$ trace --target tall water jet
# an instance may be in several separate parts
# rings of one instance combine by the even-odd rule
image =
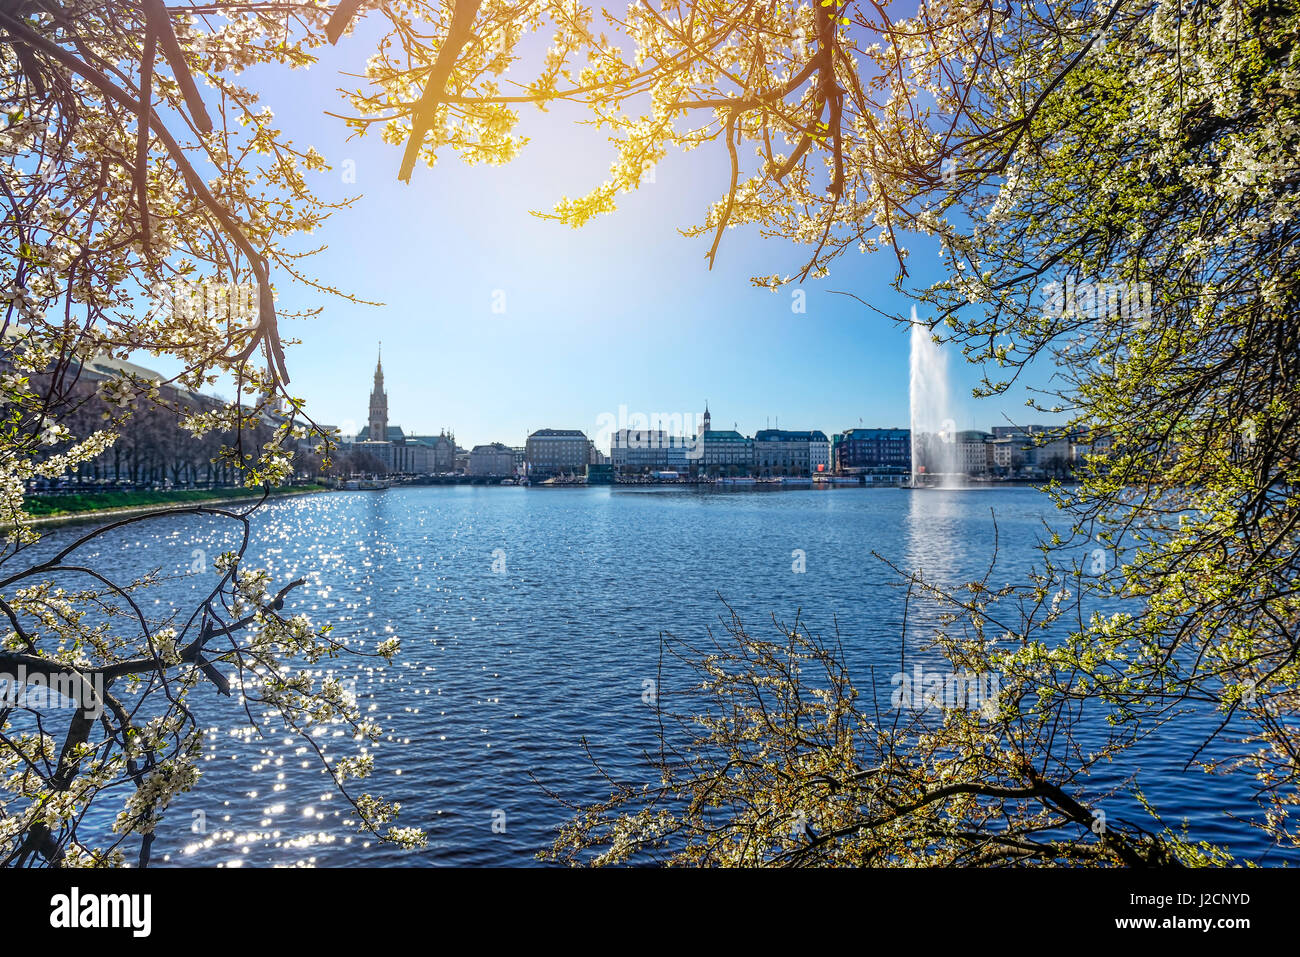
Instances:
[[[929,327],[918,320],[914,305],[911,312],[910,376],[910,432],[913,488],[921,485],[923,473],[928,484],[940,486],[956,484],[955,425],[951,412],[946,356],[932,337]]]

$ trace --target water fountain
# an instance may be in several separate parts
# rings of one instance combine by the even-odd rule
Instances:
[[[956,465],[955,426],[951,411],[946,355],[932,337],[929,327],[918,320],[916,307],[912,306],[911,318],[910,389],[910,414],[912,477],[912,487],[920,487],[923,474],[927,484],[943,487],[954,484],[958,473]]]

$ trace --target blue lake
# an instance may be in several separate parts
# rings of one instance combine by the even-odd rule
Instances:
[[[899,654],[904,599],[895,575],[871,553],[951,584],[981,577],[993,551],[995,514],[1000,553],[993,584],[1015,581],[1037,560],[1044,519],[1064,525],[1046,495],[1027,488],[944,491],[841,489],[727,493],[668,488],[519,489],[459,486],[330,493],[270,501],[257,513],[247,565],[271,567],[279,582],[307,573],[314,577],[286,606],[335,625],[335,634],[364,649],[393,634],[402,637],[403,653],[392,667],[327,663],[354,676],[363,707],[385,727],[373,776],[360,787],[402,803],[401,823],[427,828],[429,848],[409,854],[370,845],[343,822],[351,808],[331,790],[315,756],[292,734],[251,737],[238,704],[205,692],[194,704],[208,737],[200,785],[175,803],[156,834],[155,862],[198,865],[389,864],[519,865],[532,863],[568,814],[541,786],[580,802],[608,796],[582,751],[583,737],[617,776],[643,781],[639,753],[654,742],[656,725],[641,692],[656,674],[661,630],[688,639],[723,633],[724,599],[757,635],[775,635],[771,616],[791,623],[798,614],[813,633],[839,634],[860,685],[873,664],[887,688]],[[1177,748],[1155,741],[1132,752],[1138,783],[1172,825],[1187,819],[1191,834],[1270,864],[1284,861],[1245,821],[1256,815],[1244,780],[1227,780],[1181,766],[1207,722],[1193,721],[1172,731]],[[157,567],[178,576],[151,596],[162,606],[182,603],[212,586],[211,558],[235,542],[228,522],[190,515],[155,521],[91,548],[121,576]],[[919,646],[935,623],[921,607],[908,620],[908,641]],[[41,549],[68,542],[85,527],[49,530]]]

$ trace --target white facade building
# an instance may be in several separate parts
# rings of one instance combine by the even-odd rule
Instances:
[[[809,467],[812,474],[831,472],[832,467],[831,458],[831,440],[820,431],[814,431],[810,433],[809,448]]]
[[[989,440],[993,437],[988,433],[976,430],[965,430],[955,433],[955,464],[957,471],[967,475],[978,476],[988,475],[990,462]]]

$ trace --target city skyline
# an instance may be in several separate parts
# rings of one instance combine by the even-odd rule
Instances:
[[[578,429],[589,435],[602,451],[609,451],[608,434],[623,428],[660,428],[656,421],[684,422],[683,431],[668,430],[669,434],[690,435],[711,405],[716,414],[719,404],[704,396],[694,408],[676,408],[666,400],[655,407],[634,408],[624,401],[596,410],[589,421],[576,422],[537,412],[520,432],[498,430],[470,435],[454,421],[428,421],[403,415],[402,409],[410,410],[411,400],[403,401],[403,393],[419,394],[421,388],[393,380],[391,351],[386,361],[383,356],[382,340],[377,340],[367,377],[373,385],[378,366],[387,361],[382,378],[386,391],[385,413],[389,427],[400,427],[407,436],[447,434],[455,437],[457,445],[467,450],[482,444],[503,443],[508,446],[522,445],[527,436],[541,428]],[[861,415],[850,421],[847,413],[829,422],[791,421],[783,411],[763,415],[762,420],[738,419],[723,412],[715,415],[715,427],[752,435],[763,429],[820,430],[830,434],[856,428],[910,428],[910,418],[904,398],[900,419],[872,421]],[[359,407],[355,413],[334,420],[322,415],[317,405],[308,400],[308,412],[318,424],[337,428],[345,441],[366,433],[373,411],[368,405],[369,389],[361,399],[354,401],[347,390],[335,390],[332,406]],[[1011,420],[991,419],[986,416],[1001,404],[989,400],[970,401],[977,411],[954,412],[953,420],[956,430],[975,429],[986,431],[995,426],[1043,424],[1044,416],[1020,406],[1027,414]],[[691,404],[679,401],[678,407]]]
[[[585,429],[544,427],[529,432],[522,447],[496,441],[461,448],[452,434],[418,435],[388,421],[388,399],[380,347],[377,353],[366,426],[354,434],[351,423],[340,432],[340,452],[348,457],[354,476],[357,469],[381,476],[467,476],[575,480],[580,474],[585,484],[605,484],[651,476],[657,480],[679,481],[684,475],[696,480],[780,479],[821,475],[854,476],[865,484],[915,484],[928,473],[942,483],[965,477],[1025,478],[1064,472],[1092,450],[1093,436],[1080,432],[1065,436],[1051,434],[1052,426],[1032,425],[963,430],[951,419],[943,420],[939,433],[894,427],[851,427],[842,431],[762,429],[750,436],[724,426],[715,430],[707,400],[703,413],[635,413],[621,405],[617,416],[603,413],[593,438]]]

